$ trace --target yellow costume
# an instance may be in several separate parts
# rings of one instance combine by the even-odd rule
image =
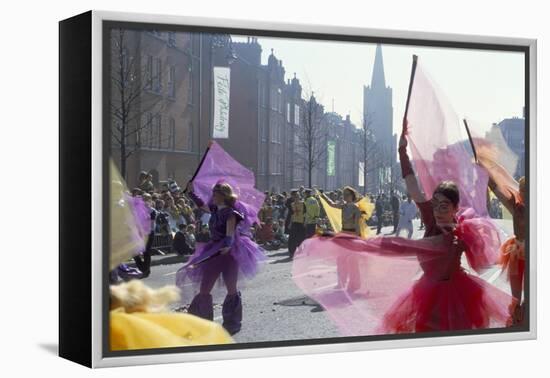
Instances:
[[[366,196],[359,200],[356,204],[361,212],[360,230],[360,234],[362,238],[367,238],[370,234],[370,230],[366,222],[371,216],[374,209],[374,204],[372,204],[367,196]],[[320,196],[319,195],[319,199],[326,213],[332,228],[336,232],[342,232],[342,211],[341,209],[330,206],[325,199]]]
[[[215,344],[222,344],[233,343],[232,339],[220,324],[191,315],[180,313],[147,313],[143,312],[127,313],[122,307],[110,311],[110,343],[112,351],[123,350],[140,349],[161,348]]]

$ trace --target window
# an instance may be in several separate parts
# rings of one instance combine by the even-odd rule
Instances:
[[[153,87],[153,91],[160,93],[162,88],[161,81],[162,78],[161,75],[162,62],[160,58],[156,58],[155,61],[154,68]]]
[[[278,107],[277,103],[278,99],[277,93],[275,89],[272,89],[270,93],[271,96],[270,97],[271,108],[273,111],[277,111]]]
[[[128,52],[127,48],[123,48],[121,52],[121,56],[120,67],[121,72],[124,78],[124,80],[126,80],[128,68]]]
[[[265,118],[262,113],[260,122],[261,134],[262,141],[267,141],[267,129],[266,125]]]
[[[192,151],[193,149],[193,125],[190,121],[190,123],[188,123],[188,128],[186,138],[186,144],[184,148],[188,151]]]
[[[271,117],[270,132],[270,141],[272,142],[276,142],[276,127],[277,129],[276,118]]]
[[[194,100],[193,97],[193,77],[194,79],[193,70],[193,60],[191,60],[189,66],[188,85],[188,91],[187,95],[188,99],[187,100],[189,105],[192,105]]]
[[[283,112],[283,105],[282,96],[282,92],[280,88],[278,88],[277,91],[277,104],[278,112],[281,113]]]
[[[168,32],[168,45],[174,47],[176,46],[176,36],[175,32]]]
[[[171,98],[175,98],[175,71],[176,67],[172,65],[173,66],[170,66],[168,81],[168,96]]]
[[[175,122],[174,118],[170,118],[169,125],[169,149],[174,150],[175,150]]]
[[[259,97],[260,107],[264,107],[265,105],[265,90],[263,85],[261,83],[259,86]]]
[[[161,117],[160,115],[156,115],[154,119],[154,147],[159,148],[163,147],[162,146],[162,132],[161,121]]]
[[[150,148],[152,148],[153,144],[153,118],[151,113],[147,113],[147,116],[145,128],[144,128],[146,132],[146,139],[145,144]]]
[[[299,106],[295,104],[294,107],[294,124],[298,126],[300,125],[300,108]]]
[[[290,120],[290,103],[287,102],[286,113],[286,122],[288,123],[292,122]]]
[[[153,56],[149,55],[146,60],[146,89],[152,90],[153,86]]]

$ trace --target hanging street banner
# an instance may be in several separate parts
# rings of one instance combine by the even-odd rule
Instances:
[[[335,142],[333,141],[328,141],[327,144],[327,176],[335,176]]]
[[[214,107],[213,138],[228,138],[229,136],[228,130],[229,120],[230,89],[230,67],[214,67],[213,71],[214,79]]]
[[[365,186],[364,167],[364,162],[359,162],[358,182],[358,184],[359,187],[363,187]]]

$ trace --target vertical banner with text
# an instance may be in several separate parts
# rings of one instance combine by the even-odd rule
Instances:
[[[327,176],[335,176],[335,142],[333,141],[328,141],[327,144]]]
[[[214,67],[213,71],[214,81],[214,108],[213,131],[212,138],[228,138],[229,115],[230,93],[230,67]]]

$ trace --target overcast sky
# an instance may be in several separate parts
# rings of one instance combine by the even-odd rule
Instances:
[[[382,47],[386,84],[393,88],[394,132],[400,130],[410,76],[412,54],[418,55],[424,67],[448,97],[458,114],[478,121],[488,129],[491,124],[513,116],[522,117],[524,102],[524,58],[523,53],[391,45],[383,44]],[[332,110],[332,102],[334,98],[334,110],[343,116],[350,114],[352,121],[359,125],[362,117],[363,97],[363,86],[370,84],[375,53],[376,44],[257,37],[262,49],[262,63],[266,64],[272,48],[276,57],[283,60],[287,79],[292,77],[296,73],[304,88],[313,90],[328,111]],[[242,42],[247,38],[242,36],[232,36],[234,41]]]

